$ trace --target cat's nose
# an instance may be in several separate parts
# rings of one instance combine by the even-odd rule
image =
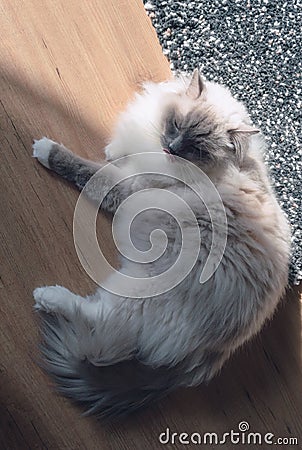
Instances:
[[[168,146],[168,148],[171,154],[179,154],[180,151],[182,147],[182,145],[183,139],[182,141],[182,136],[178,136],[170,142]]]
[[[168,150],[169,150],[171,154],[175,154],[176,152],[176,147],[174,143],[172,141],[168,146]]]

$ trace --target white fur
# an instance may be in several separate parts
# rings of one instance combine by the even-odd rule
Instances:
[[[183,282],[170,291],[151,299],[135,299],[118,297],[100,288],[91,296],[85,299],[70,293],[59,287],[36,290],[34,294],[38,307],[61,314],[69,321],[68,326],[61,330],[61,341],[73,336],[69,349],[73,357],[78,353],[80,359],[84,355],[95,366],[109,365],[135,357],[147,367],[158,368],[174,368],[177,364],[175,386],[197,384],[212,377],[221,367],[232,351],[260,330],[265,320],[272,315],[285,289],[287,282],[290,240],[288,224],[272,192],[262,158],[265,139],[260,135],[250,137],[244,156],[243,167],[231,164],[219,173],[212,170],[208,174],[215,184],[224,204],[228,222],[228,240],[222,262],[212,277],[204,284],[199,283],[200,268],[206,259],[212,239],[206,208],[191,193],[170,180],[166,184],[165,188],[182,197],[191,206],[199,220],[202,245],[199,252],[199,262]],[[184,113],[192,107],[193,101],[185,96],[187,80],[174,80],[161,84],[148,83],[144,85],[144,91],[136,96],[119,119],[111,142],[106,149],[107,159],[115,160],[124,155],[140,152],[162,152],[158,131],[161,123],[161,111],[171,99],[179,101]],[[170,239],[166,255],[161,262],[150,267],[141,266],[136,268],[125,258],[121,258],[121,271],[125,273],[136,270],[147,277],[154,272],[165,271],[179,250],[180,242],[174,227],[161,211],[152,211],[139,218],[135,228],[135,235],[138,242],[148,242],[150,230],[165,227],[165,232]],[[241,122],[249,123],[250,119],[244,106],[233,98],[228,90],[216,84],[207,82],[204,100],[215,113],[222,127],[236,126]],[[52,142],[44,138],[34,144],[34,154],[47,168],[48,154]],[[143,182],[131,181],[120,193],[122,198],[144,187],[157,187],[157,183],[149,176]],[[166,157],[166,169],[176,172],[182,168]],[[210,191],[203,185],[205,197],[215,210],[215,202]],[[200,187],[202,180],[189,178],[193,175],[187,172],[188,181]],[[180,210],[181,224],[189,229],[194,224],[187,223]],[[95,332],[88,331],[81,321],[87,321]],[[127,174],[131,168],[118,165],[123,174]],[[221,217],[218,210],[213,219],[219,224]],[[105,181],[101,178],[97,189],[101,190]],[[66,354],[64,362],[67,368],[70,363]],[[90,195],[97,197],[97,190]],[[49,336],[48,341],[57,342]],[[98,408],[104,407],[100,400]]]
[[[34,306],[36,310],[44,310],[50,312],[62,313],[62,311],[66,311],[66,308],[73,306],[77,300],[77,296],[73,294],[67,289],[63,287],[57,285],[55,286],[49,286],[36,288],[33,293],[34,298],[36,302]],[[66,302],[62,309],[62,298],[64,298]]]
[[[44,137],[39,140],[34,140],[34,143],[32,147],[33,149],[33,157],[37,158],[39,162],[47,168],[49,168],[48,158],[49,156],[50,151],[53,145],[57,143],[45,137]]]

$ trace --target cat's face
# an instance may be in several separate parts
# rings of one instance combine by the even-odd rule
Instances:
[[[190,83],[184,94],[176,94],[170,98],[163,112],[161,130],[161,144],[164,151],[171,154],[187,159],[203,167],[213,167],[230,162],[236,163],[242,156],[242,144],[248,135],[256,133],[259,131],[248,125],[239,124],[242,126],[234,129],[222,118],[216,113],[215,108],[209,103],[205,85],[200,76],[199,72],[195,69]]]
[[[177,104],[170,104],[165,112],[163,119],[161,141],[164,151],[202,165],[211,165],[218,164],[227,158],[233,159],[235,150],[227,134],[223,129],[210,109],[201,104],[194,106],[184,114]]]

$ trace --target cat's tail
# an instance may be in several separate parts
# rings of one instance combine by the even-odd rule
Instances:
[[[41,347],[43,356],[42,367],[50,374],[57,384],[59,392],[85,407],[85,414],[95,414],[101,418],[111,420],[132,412],[153,402],[177,387],[177,369],[164,367],[155,369],[145,365],[134,358],[127,361],[123,361],[110,365],[96,365],[92,363],[87,352],[83,353],[82,345],[85,340],[93,339],[93,329],[87,336],[87,328],[82,328],[78,323],[76,327],[72,323],[60,317],[40,312],[42,320],[43,341]]]

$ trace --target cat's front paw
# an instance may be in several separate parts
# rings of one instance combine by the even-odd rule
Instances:
[[[33,157],[37,158],[39,162],[43,165],[48,168],[50,168],[49,163],[49,155],[52,148],[52,147],[57,143],[45,137],[41,138],[43,139],[38,140],[34,140],[33,149]]]
[[[60,286],[47,286],[45,287],[41,287],[37,288],[33,291],[33,295],[35,302],[34,309],[39,311],[40,310],[47,312],[58,312],[59,309],[62,302],[62,297],[70,292],[64,288]]]

